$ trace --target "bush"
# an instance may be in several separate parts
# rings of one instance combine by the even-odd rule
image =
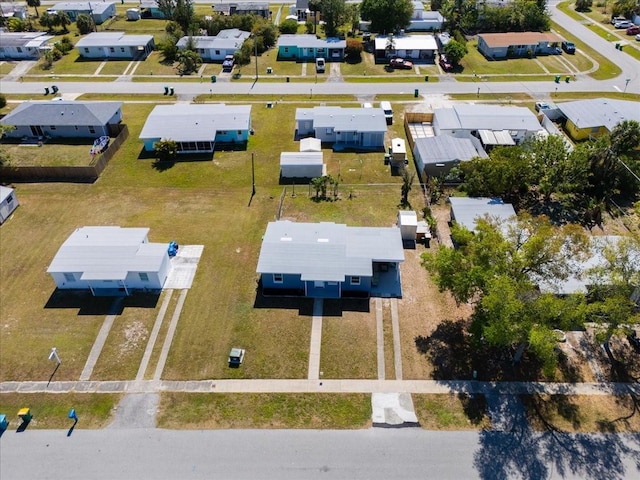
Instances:
[[[7,101],[5,96],[1,94],[0,95],[0,109],[4,108],[7,104]]]
[[[60,41],[55,43],[55,47],[58,51],[64,55],[65,55],[70,51],[73,49],[73,45],[71,41],[68,36],[64,36]]]
[[[363,50],[363,47],[361,42],[357,40],[353,39],[348,39],[346,43],[345,54],[346,59],[351,62],[354,63],[361,61],[361,54]]]
[[[76,25],[78,29],[80,34],[84,35],[89,33],[94,30],[94,23],[92,18],[87,14],[78,14],[76,21]]]
[[[293,19],[289,19],[285,20],[279,24],[278,28],[281,34],[293,34],[297,33],[298,25],[297,21]]]

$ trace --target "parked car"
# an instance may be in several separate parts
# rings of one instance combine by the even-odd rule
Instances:
[[[625,21],[621,21],[614,24],[614,28],[619,29],[626,29],[634,26],[634,25],[631,21],[627,20],[623,20]]]
[[[235,60],[233,55],[226,55],[224,59],[222,64],[223,68],[223,71],[227,72],[233,70]]]
[[[316,73],[324,73],[326,68],[326,66],[325,59],[320,57],[315,59]]]
[[[389,62],[389,66],[392,68],[399,69],[412,69],[414,64],[410,61],[406,60],[402,58],[391,58]]]
[[[535,110],[538,112],[544,110],[550,109],[550,107],[546,102],[538,101],[539,102],[535,102]]]
[[[635,39],[636,41],[640,41],[640,34],[636,35]]]
[[[613,17],[610,23],[613,25],[615,25],[615,24],[623,21],[627,21],[626,17],[618,16],[614,17]]]
[[[453,65],[451,63],[444,54],[440,55],[439,63],[441,67],[444,71],[449,71],[453,69]]]
[[[634,26],[627,28],[626,33],[628,35],[635,35],[640,34],[640,26],[638,26],[634,25]]]
[[[563,50],[567,53],[572,54],[574,54],[576,50],[575,45],[573,42],[565,41],[563,41],[561,45],[562,49]]]

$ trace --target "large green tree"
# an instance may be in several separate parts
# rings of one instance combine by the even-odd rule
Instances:
[[[466,45],[452,38],[444,47],[444,52],[450,62],[454,65],[458,65],[461,60],[467,53],[467,49]]]
[[[27,5],[34,8],[35,10],[36,16],[39,17],[39,14],[37,8],[38,7],[41,5],[41,0],[27,0]]]
[[[321,0],[321,12],[324,23],[324,31],[327,37],[334,37],[338,35],[339,31],[339,27],[343,24],[345,11],[345,0]]]
[[[371,22],[370,31],[375,32],[389,34],[393,33],[405,28],[410,22],[413,12],[413,6],[411,0],[363,0],[360,9],[362,19]]]

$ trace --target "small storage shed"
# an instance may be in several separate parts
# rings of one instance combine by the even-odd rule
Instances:
[[[321,177],[326,174],[326,168],[323,162],[323,152],[282,152],[280,159],[280,173],[282,178],[312,178]]]
[[[131,8],[126,10],[126,16],[128,21],[136,21],[140,19],[140,10],[136,8]]]
[[[398,215],[397,224],[400,229],[401,237],[403,242],[410,242],[415,243],[416,239],[417,227],[418,224],[416,211],[411,210],[399,210]]]
[[[12,188],[0,185],[0,224],[4,223],[9,217],[12,213],[19,205],[19,203]]]
[[[404,167],[407,162],[407,156],[406,145],[404,140],[400,138],[393,138],[391,142],[391,146],[389,151],[391,166],[400,168]]]
[[[321,152],[321,140],[313,137],[308,137],[300,140],[300,152]]]

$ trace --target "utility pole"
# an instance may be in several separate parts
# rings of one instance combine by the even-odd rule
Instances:
[[[258,79],[258,63],[257,44],[257,36],[258,35],[254,34],[254,46],[255,66],[255,81],[259,80]]]
[[[255,178],[254,159],[254,153],[252,153],[251,156],[251,161],[252,181],[252,196],[255,195],[256,191],[255,182]]]

